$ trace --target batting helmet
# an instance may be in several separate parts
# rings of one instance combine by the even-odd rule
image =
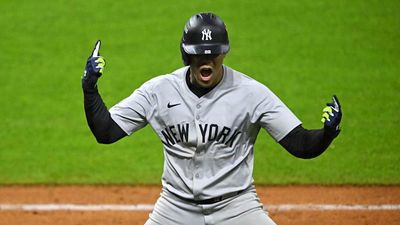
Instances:
[[[190,55],[211,54],[226,54],[230,50],[228,35],[224,22],[216,15],[212,13],[200,13],[191,17],[188,21],[185,26],[180,45],[183,63],[186,65],[190,65]]]

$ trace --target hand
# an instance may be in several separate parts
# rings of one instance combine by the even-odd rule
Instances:
[[[100,57],[99,49],[100,51],[101,42],[102,41],[98,40],[92,52],[87,61],[83,77],[82,78],[83,87],[86,88],[94,88],[98,79],[103,73],[104,68],[106,63],[105,64],[105,60],[101,55]]]
[[[335,131],[339,132],[340,130],[340,126],[339,126],[341,121],[342,113],[341,107],[338,99],[336,95],[333,95],[332,99],[334,100],[330,103],[327,103],[327,108],[326,106],[323,110],[322,120],[321,120],[324,124],[325,128],[331,131]]]

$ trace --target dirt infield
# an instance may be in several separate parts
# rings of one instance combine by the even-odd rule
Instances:
[[[123,205],[154,204],[159,195],[160,187],[156,186],[137,186],[133,187],[127,186],[2,186],[0,190],[0,213],[0,225],[14,225],[18,224],[31,225],[95,225],[111,224],[116,225],[142,225],[148,218],[149,210],[138,210],[130,211],[118,210],[114,211],[108,210],[93,211],[60,209],[49,211],[34,208],[26,209],[21,208],[5,209],[4,205],[16,206],[37,204],[58,206],[63,204],[90,205]],[[384,187],[332,187],[310,186],[287,186],[267,187],[257,186],[257,191],[261,200],[267,207],[272,206],[268,211],[271,217],[280,225],[290,224],[295,225],[317,225],[321,224],[344,225],[389,225],[400,224],[400,201],[400,187],[396,186]],[[388,209],[380,207],[389,205],[397,207]],[[283,208],[283,206],[294,206],[294,208]],[[322,206],[322,208],[314,208],[310,206]],[[348,208],[340,208],[340,206],[352,206]],[[368,206],[375,206],[378,208],[372,208]],[[297,208],[302,206],[307,208]]]

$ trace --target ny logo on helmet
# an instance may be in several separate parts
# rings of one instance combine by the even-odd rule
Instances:
[[[202,40],[212,40],[211,34],[211,30],[209,29],[204,29],[202,32]]]

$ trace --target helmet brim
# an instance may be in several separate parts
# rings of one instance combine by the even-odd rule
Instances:
[[[182,47],[185,53],[192,55],[212,54],[224,54],[228,53],[230,48],[229,45],[230,44],[212,44],[192,45],[187,45],[183,43],[182,42]]]

